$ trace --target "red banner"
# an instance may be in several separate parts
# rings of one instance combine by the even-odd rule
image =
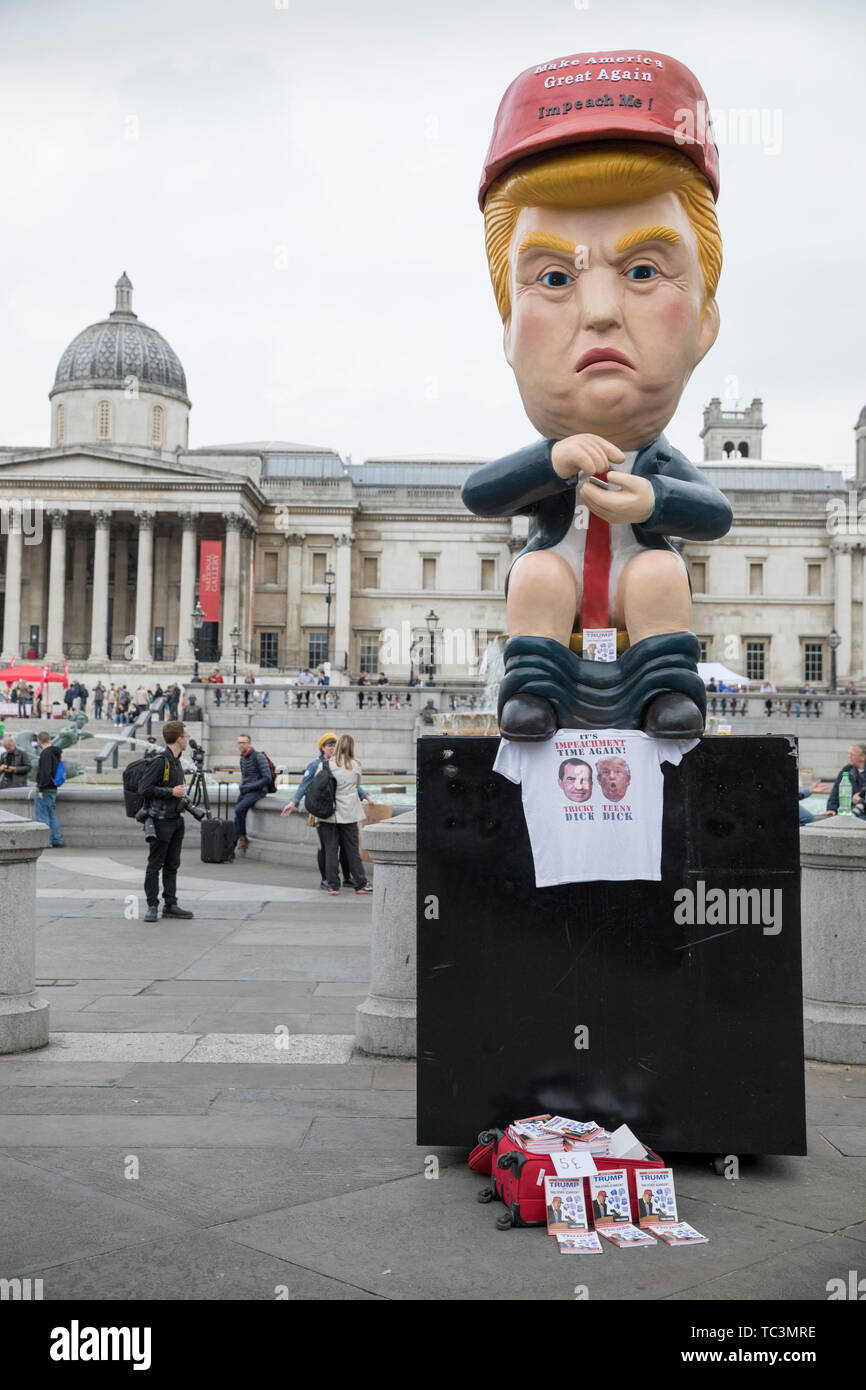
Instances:
[[[205,622],[220,622],[220,590],[222,541],[201,541],[200,550],[199,602],[203,611]]]

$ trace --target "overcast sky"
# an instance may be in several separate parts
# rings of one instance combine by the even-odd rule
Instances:
[[[722,327],[717,344],[699,366],[666,433],[687,455],[700,460],[701,407],[716,394],[728,405],[764,398],[766,458],[853,466],[853,426],[866,397],[863,363],[864,111],[864,6],[860,0],[657,0],[471,0],[412,5],[402,0],[62,0],[0,0],[0,185],[3,191],[0,362],[0,445],[40,445],[49,439],[48,393],[61,352],[76,333],[114,308],[114,282],[124,268],[133,280],[136,313],[165,336],[183,361],[192,403],[191,446],[273,438],[335,447],[358,462],[373,455],[497,456],[535,438],[502,353],[500,324],[486,268],[477,187],[498,101],[518,71],[558,56],[608,47],[667,52],[695,70],[715,113],[751,106],[765,111],[765,144],[721,144],[720,222],[726,256],[719,293]]]

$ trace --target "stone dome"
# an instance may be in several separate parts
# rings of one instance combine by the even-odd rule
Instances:
[[[131,306],[132,283],[124,271],[116,285],[116,306],[107,319],[92,324],[76,336],[63,353],[57,368],[51,395],[69,389],[105,386],[123,387],[130,377],[135,378],[141,387],[180,400],[189,407],[185,374],[179,359],[168,343],[156,330],[140,321]]]

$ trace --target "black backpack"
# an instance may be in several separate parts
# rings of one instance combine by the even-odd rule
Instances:
[[[327,819],[333,815],[336,807],[336,781],[326,760],[315,774],[305,794],[305,804],[307,811],[318,819]]]
[[[145,770],[149,768],[153,760],[153,756],[139,758],[127,765],[122,774],[123,793],[126,816],[134,819],[143,804],[143,798],[139,788]],[[170,770],[168,759],[164,759],[163,782],[167,784],[169,780]]]
[[[273,793],[277,791],[276,776],[276,768],[274,763],[267,753],[262,753],[269,767],[270,777],[266,790],[267,794]]]

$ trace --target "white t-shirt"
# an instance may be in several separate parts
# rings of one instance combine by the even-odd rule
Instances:
[[[659,739],[640,731],[562,729],[545,742],[529,743],[501,740],[493,769],[522,788],[522,801],[533,854],[537,887],[600,880],[660,880],[664,780],[661,763],[678,764],[699,739]]]

